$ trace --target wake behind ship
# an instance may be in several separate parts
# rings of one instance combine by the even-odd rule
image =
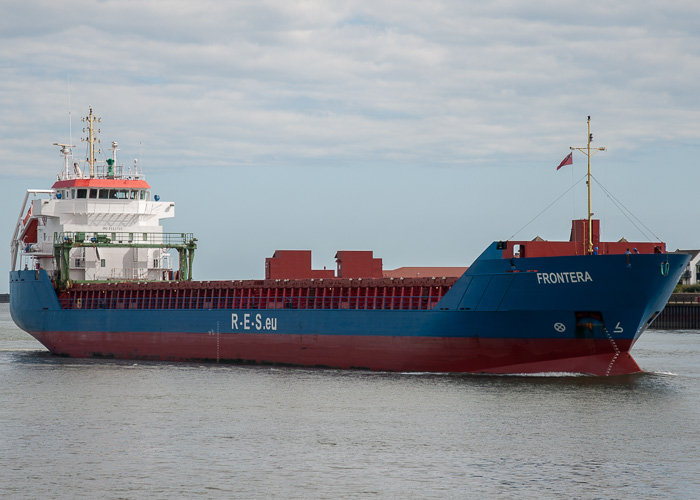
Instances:
[[[13,320],[55,354],[64,356],[177,361],[207,361],[400,371],[495,373],[573,372],[600,375],[626,374],[641,371],[629,352],[636,340],[660,313],[690,258],[686,254],[668,254],[663,242],[602,242],[599,237],[599,221],[591,218],[573,221],[569,241],[495,241],[467,268],[432,268],[385,270],[372,252],[340,251],[336,254],[337,270],[312,270],[310,252],[277,250],[265,263],[266,280],[192,281],[192,266],[198,242],[191,233],[164,233],[160,221],[174,216],[174,203],[151,198],[150,187],[137,167],[125,170],[116,160],[117,144],[112,142],[112,157],[104,161],[96,160],[92,109],[88,117],[88,159],[82,165],[72,157],[72,145],[58,144],[64,156],[64,169],[50,189],[28,189],[11,244],[10,302]],[[587,149],[590,181],[590,117]]]

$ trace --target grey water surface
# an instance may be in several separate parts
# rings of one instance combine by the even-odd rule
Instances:
[[[386,373],[225,365],[70,359],[53,356],[12,323],[7,304],[0,304],[0,498],[104,498],[108,499],[237,498],[684,498],[700,498],[700,332],[646,332],[632,352],[647,374],[605,378],[573,376],[481,376]]]

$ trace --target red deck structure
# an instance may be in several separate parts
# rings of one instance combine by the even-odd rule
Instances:
[[[503,253],[503,258],[524,257],[544,257],[576,255],[586,255],[588,242],[588,220],[584,219],[572,220],[570,241],[549,241],[539,238],[529,241],[508,241]],[[593,247],[597,249],[597,254],[623,254],[628,251],[632,253],[665,253],[666,249],[664,242],[630,242],[623,238],[616,242],[600,242],[600,220],[592,219],[592,235]]]

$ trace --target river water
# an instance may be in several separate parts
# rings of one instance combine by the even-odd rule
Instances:
[[[481,376],[377,373],[356,371],[70,359],[55,357],[12,323],[7,304],[0,304],[0,498],[103,498],[107,499],[238,498],[585,498],[700,498],[700,332],[646,332],[633,351],[646,374],[608,378],[573,376]]]

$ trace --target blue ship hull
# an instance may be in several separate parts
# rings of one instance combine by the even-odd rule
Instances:
[[[43,271],[13,271],[10,275],[11,315],[19,327],[31,334],[55,354],[82,357],[96,356],[129,359],[170,360],[203,360],[401,371],[478,372],[498,373],[577,372],[599,375],[613,375],[640,371],[628,350],[664,307],[690,257],[683,254],[590,255],[505,259],[494,242],[451,288],[432,310],[194,309],[63,309],[48,275]]]

